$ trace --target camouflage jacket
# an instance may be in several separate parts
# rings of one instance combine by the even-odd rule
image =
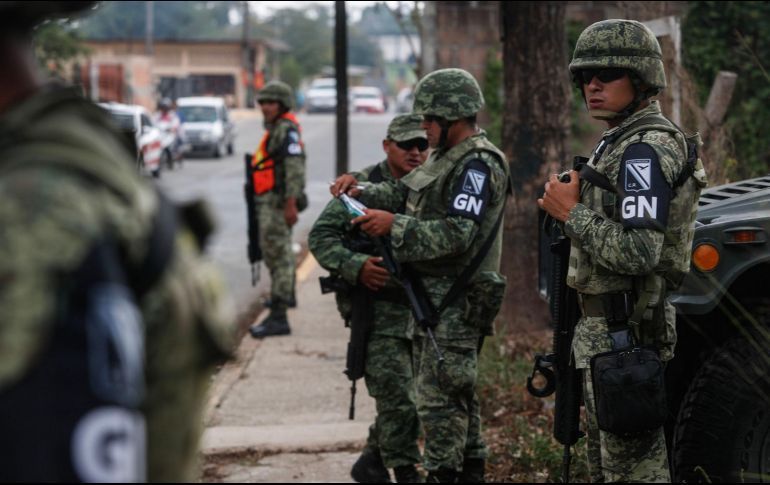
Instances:
[[[370,254],[358,253],[346,248],[342,240],[355,235],[360,231],[349,223],[353,217],[347,210],[342,202],[334,198],[328,204],[314,224],[308,239],[309,248],[321,266],[333,273],[339,274],[349,285],[359,285],[358,278],[360,271]],[[385,335],[410,339],[413,332],[410,323],[410,310],[408,306],[375,299],[373,334]],[[352,174],[360,181],[368,181],[372,171],[378,166],[384,182],[396,181],[390,171],[386,160]],[[346,295],[338,295],[337,299],[340,312],[344,319],[348,317],[350,301],[345,301]],[[385,288],[392,290],[400,288],[399,284],[391,278]],[[368,237],[363,234],[357,237]]]
[[[285,118],[280,118],[274,123],[265,123],[265,129],[270,131],[270,136],[267,146],[268,153],[272,155],[276,165],[276,190],[257,197],[258,199],[270,201],[280,206],[286,198],[293,197],[298,198],[303,194],[305,187],[305,164],[306,156],[299,126]]]
[[[91,248],[108,237],[119,247],[125,260],[135,263],[143,260],[148,249],[148,235],[158,204],[157,192],[136,171],[135,165],[105,112],[65,90],[51,90],[27,99],[0,117],[0,213],[4,236],[0,238],[0,392],[15,385],[33,370],[39,358],[51,343],[53,327],[65,304],[61,299],[69,275],[78,268]],[[214,267],[201,262],[196,241],[190,232],[178,231],[171,260],[161,278],[139,302],[144,324],[146,397],[143,406],[147,428],[149,481],[188,481],[197,477],[196,464],[204,398],[213,365],[232,350],[233,338],[232,314],[224,299],[223,288]]]
[[[673,267],[682,272],[689,270],[690,250],[694,230],[693,223],[700,191],[705,184],[705,173],[699,160],[692,176],[679,188],[672,190],[685,165],[687,151],[684,137],[678,130],[646,129],[625,139],[622,135],[661,113],[658,103],[654,100],[650,105],[629,117],[619,126],[605,132],[603,139],[619,135],[618,142],[607,147],[596,159],[597,150],[587,163],[621,190],[619,195],[581,181],[580,202],[570,212],[565,229],[572,242],[567,280],[569,285],[586,295],[598,295],[617,292],[634,291],[638,298],[641,290],[653,293],[648,305],[650,309],[665,305],[666,284],[662,274]],[[643,342],[657,345],[664,359],[671,358],[676,338],[672,309],[646,313],[641,335]],[[574,347],[577,361],[585,367],[591,355],[610,350],[605,320],[587,318],[576,331]],[[640,156],[632,156],[639,150],[648,150]]]
[[[363,192],[360,199],[366,206],[395,211],[406,202],[406,212],[395,216],[390,235],[395,255],[401,262],[410,262],[420,275],[433,303],[438,306],[457,277],[473,258],[490,234],[503,210],[510,187],[509,169],[503,154],[481,134],[476,134],[447,150],[434,151],[424,164],[396,182],[384,183]],[[454,325],[439,325],[436,329],[436,337],[471,341],[477,337],[480,325],[488,333],[491,320],[476,325],[468,321],[480,309],[461,301],[453,304],[450,313],[459,314],[465,323]],[[491,248],[483,259],[471,282],[487,280],[498,286],[504,283],[499,271],[502,243],[502,224]],[[493,308],[490,312],[496,313],[500,302],[488,302]],[[441,320],[457,321],[452,317]]]

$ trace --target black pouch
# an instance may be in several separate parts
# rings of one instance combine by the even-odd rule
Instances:
[[[623,436],[631,436],[655,430],[663,425],[667,416],[667,410],[664,380],[664,367],[655,348],[636,347],[630,349],[610,351],[596,355],[591,360],[591,369],[594,388],[596,410],[599,428],[604,431]]]

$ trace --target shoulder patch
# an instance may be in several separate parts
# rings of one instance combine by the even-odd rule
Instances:
[[[477,222],[481,222],[488,206],[490,198],[490,167],[480,159],[473,159],[466,163],[463,171],[454,188],[450,203],[448,210],[448,215],[455,215],[472,219]]]
[[[286,136],[286,155],[301,155],[303,152],[302,146],[299,134],[297,130],[293,126],[288,129]]]
[[[658,155],[652,147],[645,143],[635,143],[628,146],[624,152],[621,161],[618,179],[619,192],[622,196],[620,203],[620,212],[623,225],[627,228],[648,228],[663,231],[667,228],[669,207],[672,191],[662,171]]]

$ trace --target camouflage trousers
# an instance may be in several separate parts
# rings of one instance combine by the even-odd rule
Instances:
[[[442,467],[461,472],[464,459],[473,458],[487,458],[488,450],[481,436],[480,407],[476,391],[478,353],[477,348],[467,346],[453,346],[451,340],[439,340],[438,344],[445,360],[443,364],[439,366],[437,355],[429,339],[415,334],[413,348],[417,386],[417,409],[425,434],[424,468],[429,471],[435,471]]]
[[[417,442],[420,430],[415,401],[411,339],[375,334],[370,336],[368,344],[365,368],[365,381],[369,395],[375,399],[377,414],[375,421],[370,427],[366,446],[373,449],[379,449],[384,465],[388,468],[415,464],[420,462],[420,454]]]
[[[270,272],[271,284],[271,300],[287,303],[294,300],[295,270],[295,257],[292,250],[291,229],[285,222],[283,207],[276,207],[272,199],[272,194],[258,198],[259,241],[263,254],[263,259]]]
[[[590,376],[590,369],[584,369],[584,395],[588,427],[587,431],[588,459],[592,482],[630,482],[671,483],[664,431],[662,427],[655,431],[631,438],[623,437],[599,430],[596,414],[593,387]]]

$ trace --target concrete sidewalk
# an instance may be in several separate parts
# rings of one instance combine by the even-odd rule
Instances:
[[[202,444],[206,467],[203,479],[208,481],[243,482],[351,482],[350,469],[364,445],[368,428],[374,417],[374,402],[368,395],[362,379],[357,382],[356,420],[348,420],[350,383],[343,373],[349,330],[345,328],[336,308],[333,295],[321,295],[317,277],[327,274],[309,254],[297,270],[297,290],[298,308],[288,311],[292,335],[255,340],[247,333],[239,347],[237,360],[224,367],[215,378],[206,413],[206,428]]]

